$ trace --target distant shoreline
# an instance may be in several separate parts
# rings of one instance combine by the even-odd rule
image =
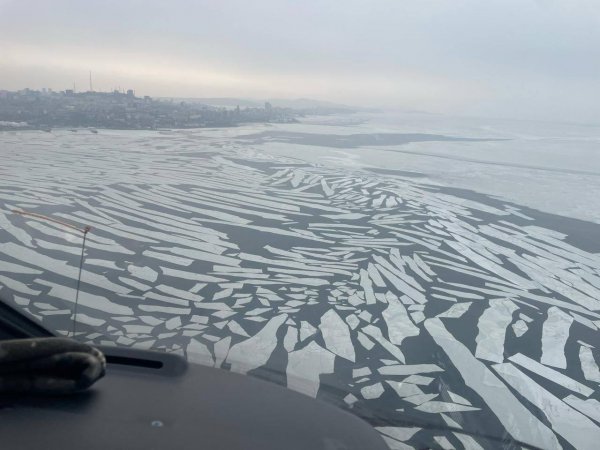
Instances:
[[[124,93],[118,91],[110,92],[76,92],[69,90],[58,92],[27,89],[15,92],[0,90],[0,130],[23,130],[30,129],[48,131],[55,128],[80,129],[148,130],[161,129],[222,128],[239,126],[251,123],[298,123],[297,117],[316,114],[329,114],[340,112],[339,108],[316,106],[312,107],[294,108],[273,105],[268,101],[259,106],[245,107],[236,106],[229,108],[188,101],[172,101],[154,99],[148,96],[137,97],[132,89]]]
[[[48,127],[36,126],[8,127],[0,126],[0,132],[34,131],[51,132],[56,130],[77,132],[84,131],[88,131],[94,134],[101,130],[106,131],[160,131],[183,130],[205,129],[218,128],[234,128],[254,124],[272,124],[277,122],[241,122],[234,124],[212,125],[203,126],[173,127],[142,128],[124,127],[103,127],[99,126],[95,127],[76,127],[64,126]],[[288,124],[301,123],[300,121],[296,120],[295,121],[285,122]]]

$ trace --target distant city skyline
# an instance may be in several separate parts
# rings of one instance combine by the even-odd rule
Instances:
[[[124,93],[118,91],[106,92],[91,91],[75,92],[71,89],[56,91],[44,88],[40,91],[27,88],[19,91],[0,90],[0,130],[31,129],[48,131],[54,128],[64,128],[145,129],[177,128],[226,127],[255,122],[266,123],[295,123],[297,115],[314,112],[306,110],[294,110],[272,106],[268,101],[260,107],[242,108],[238,106],[230,108],[216,107],[197,102],[154,100],[150,96],[136,97],[133,89],[129,89]],[[323,110],[318,113],[331,113],[332,111]],[[93,89],[91,81],[88,88]]]
[[[377,0],[367,3],[357,0],[335,2],[274,0],[213,2],[202,0],[144,1],[0,0],[0,87],[13,90],[27,87],[61,89],[73,83],[87,89],[91,69],[94,89],[107,91],[117,86],[135,86],[142,96],[164,97],[311,98],[359,106],[414,109],[453,114],[587,122],[597,122],[600,115],[600,32],[600,2],[590,0],[556,1],[552,0],[428,1]]]
[[[154,97],[146,95],[141,95],[137,93],[135,88],[124,88],[119,86],[108,89],[96,89],[90,90],[91,85],[86,89],[80,89],[74,84],[73,86],[55,89],[50,87],[43,87],[37,88],[28,86],[23,88],[13,90],[4,88],[0,85],[0,100],[5,93],[22,93],[27,92],[47,94],[67,94],[71,93],[82,94],[88,93],[107,94],[119,93],[148,99],[154,98],[158,100],[176,100],[205,101],[207,105],[215,106],[244,107],[264,107],[274,101],[277,107],[284,108],[304,109],[319,108],[339,108],[353,113],[362,110],[367,111],[371,109],[358,108],[351,105],[305,98],[288,99],[286,98],[261,98],[211,97],[180,97],[172,96]]]

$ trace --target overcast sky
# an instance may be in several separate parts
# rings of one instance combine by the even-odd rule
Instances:
[[[42,88],[66,89],[76,83],[78,89],[88,89],[88,71],[92,70],[94,89],[135,88],[138,95],[200,97],[291,98],[306,97],[358,105],[425,110],[442,113],[589,122],[600,123],[600,0],[264,0],[51,0],[0,0],[0,89]]]

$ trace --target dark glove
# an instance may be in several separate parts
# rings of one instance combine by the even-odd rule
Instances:
[[[86,389],[105,374],[106,360],[103,354],[97,349],[89,345],[65,338],[35,338],[0,341],[0,394],[31,393],[60,394],[74,392]]]

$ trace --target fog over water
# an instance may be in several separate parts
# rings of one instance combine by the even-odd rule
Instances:
[[[0,0],[0,88],[49,87],[62,90],[75,84],[81,89],[88,89],[88,71],[93,71],[95,89],[111,89],[118,86],[135,88],[142,95],[188,97],[309,97],[358,105],[497,117],[596,122],[600,114],[600,45],[600,3],[594,0],[491,0],[484,3],[473,0],[442,1],[350,0],[337,2],[276,0],[214,2],[205,0],[144,1]]]
[[[540,122],[466,118],[423,114],[364,113],[360,114],[306,118],[300,126],[280,126],[291,133],[287,136],[275,131],[265,131],[252,137],[242,137],[250,142],[259,142],[271,152],[281,155],[294,156],[331,167],[384,169],[422,176],[422,181],[442,186],[470,189],[551,213],[593,222],[600,223],[600,127]]]

